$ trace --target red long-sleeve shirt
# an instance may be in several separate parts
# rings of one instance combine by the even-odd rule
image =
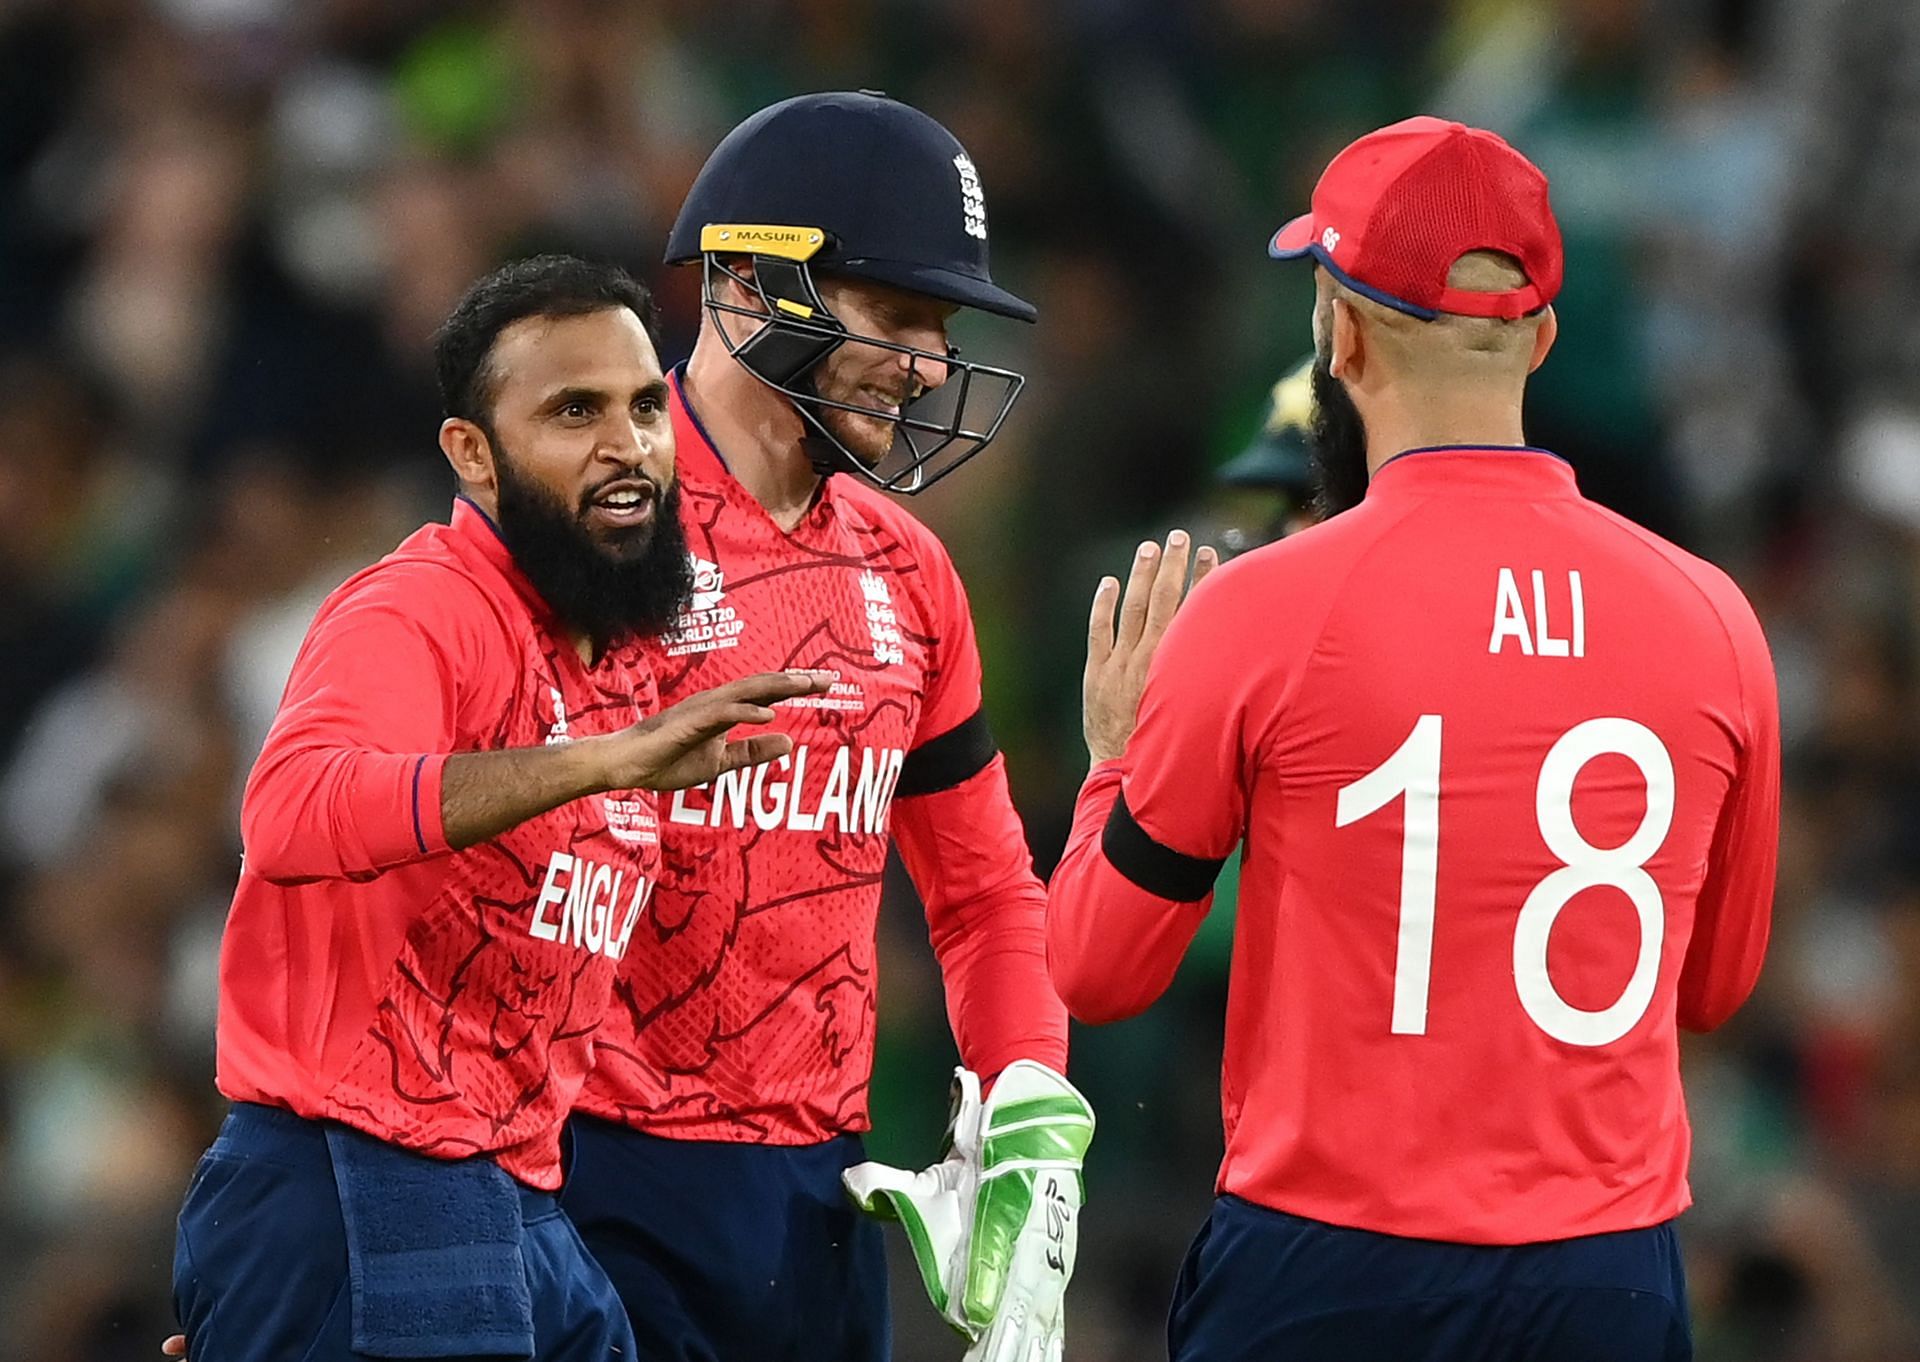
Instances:
[[[449,526],[430,525],[331,594],[312,624],[243,800],[245,862],[222,942],[218,1087],[230,1098],[283,1106],[309,1118],[338,1120],[410,1149],[450,1157],[487,1153],[521,1180],[547,1189],[559,1186],[558,1131],[591,1062],[591,1038],[606,1008],[617,962],[630,946],[658,871],[655,796],[630,792],[573,801],[467,850],[450,852],[441,824],[441,773],[451,753],[556,743],[625,727],[655,710],[651,669],[637,644],[611,650],[589,669],[519,573],[490,523],[470,502],[458,501]]]
[[[1049,891],[1051,974],[1074,1015],[1097,1022],[1136,1014],[1162,993],[1206,911],[1219,862],[1244,841],[1222,1090],[1227,1146],[1218,1187],[1260,1204],[1328,1222],[1411,1237],[1513,1244],[1650,1225],[1686,1207],[1689,1136],[1678,1071],[1677,1028],[1720,1024],[1752,990],[1766,943],[1779,827],[1779,734],[1774,678],[1762,633],[1741,592],[1718,570],[1580,497],[1568,465],[1542,451],[1445,449],[1409,452],[1383,466],[1359,509],[1224,566],[1196,589],[1162,642],[1125,757],[1096,767],[1083,788],[1068,849]]]
[[[662,800],[664,867],[655,906],[624,964],[580,1109],[663,1136],[777,1144],[806,1144],[867,1127],[866,1093],[873,1055],[877,912],[890,834],[920,892],[946,989],[948,1016],[964,1063],[989,1077],[1022,1056],[1065,1067],[1066,1016],[1046,977],[1043,894],[981,708],[980,664],[966,594],[942,545],[899,505],[843,476],[830,477],[802,523],[784,532],[729,472],[688,408],[676,373],[672,401],[686,531],[698,574],[694,601],[677,628],[652,651],[665,702],[755,671],[793,667],[838,671],[832,693],[784,705],[778,724],[797,744],[791,758]]]

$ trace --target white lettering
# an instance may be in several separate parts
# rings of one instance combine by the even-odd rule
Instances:
[[[890,765],[883,797],[881,813],[882,825],[873,829],[877,831],[882,829],[903,768],[906,752],[901,749],[892,749]]]
[[[721,773],[713,784],[708,826],[721,826],[725,807],[730,801],[733,807],[731,826],[741,829],[745,827],[747,802],[750,790],[751,773],[745,769],[737,769]]]
[[[1570,652],[1568,639],[1555,638],[1550,635],[1546,598],[1545,575],[1543,571],[1536,569],[1531,573],[1535,618],[1535,635],[1538,652],[1541,657],[1568,657]]]
[[[804,786],[808,746],[800,745],[793,754],[793,774],[790,783],[788,826],[795,831],[816,832],[821,829],[821,821],[817,815],[810,817],[803,810],[801,797]]]
[[[861,768],[853,793],[852,810],[855,825],[849,830],[857,832],[875,832],[883,827],[892,784],[898,774],[898,750],[863,748],[861,754]]]
[[[615,915],[626,871],[557,851],[550,856],[548,868],[529,923],[529,932],[534,938],[568,944],[617,960],[622,959],[638,920],[652,897],[653,884],[642,875],[638,879],[623,920],[615,931]],[[559,917],[549,915],[549,908],[560,907]]]
[[[906,754],[899,748],[860,748],[858,774],[854,772],[854,748],[836,746],[825,785],[814,808],[806,808],[805,792],[809,746],[801,743],[791,754],[759,768],[724,773],[710,784],[676,792],[669,807],[669,821],[686,825],[743,829],[751,825],[765,831],[817,832],[827,827],[830,819],[842,830],[853,833],[883,833]],[[703,807],[696,796],[703,790],[707,801]]]
[[[1524,656],[1534,656],[1534,650],[1524,616],[1524,609],[1512,570],[1504,567],[1500,569],[1497,591],[1496,612],[1489,647],[1489,653],[1500,654],[1506,638],[1511,637],[1517,640]]]
[[[559,939],[577,946],[584,945],[586,937],[586,921],[591,893],[594,866],[583,858],[576,864],[576,871],[569,885]]]
[[[1531,616],[1530,620],[1512,568],[1500,568],[1497,586],[1494,622],[1488,652],[1498,655],[1509,638],[1516,640],[1523,655],[1547,658],[1583,658],[1586,654],[1586,627],[1584,589],[1580,573],[1574,569],[1567,572],[1567,595],[1570,618],[1570,634],[1555,636],[1552,630],[1546,571],[1529,569],[1531,592]]]
[[[683,788],[674,792],[669,815],[671,822],[688,825],[705,825],[708,821],[707,811],[690,807],[686,802],[688,796],[695,790],[707,790],[708,786],[702,785],[691,789]]]
[[[1583,587],[1580,572],[1572,569],[1569,573],[1569,587],[1573,613],[1572,636],[1572,651],[1575,658],[1585,657],[1586,628],[1585,624]]]
[[[615,960],[624,958],[635,926],[651,897],[654,885],[643,876],[638,881],[623,924],[616,940],[611,940],[606,953]]]
[[[814,817],[815,827],[823,826],[830,811],[836,815],[841,829],[846,831],[848,816],[848,795],[850,782],[852,749],[843,746],[836,751],[834,763]]]
[[[784,780],[767,778],[770,772],[788,770],[792,765],[791,757],[783,756],[776,761],[755,769],[752,792],[752,812],[755,823],[761,830],[771,830],[780,826],[786,814],[789,786]],[[764,793],[772,796],[771,806],[763,798]]]
[[[613,898],[618,892],[620,876],[612,872],[608,866],[600,865],[595,869],[589,894],[589,902],[585,932],[585,943],[588,949],[597,953],[606,946]]]
[[[561,901],[564,891],[556,887],[557,877],[572,870],[574,863],[573,857],[567,853],[555,852],[550,857],[548,868],[529,926],[529,934],[538,939],[558,940],[559,925],[545,917],[545,909]]]

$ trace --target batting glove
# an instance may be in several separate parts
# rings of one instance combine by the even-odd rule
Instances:
[[[868,1161],[842,1174],[848,1192],[863,1212],[902,1222],[929,1296],[942,1317],[970,1342],[965,1362],[1059,1362],[1064,1340],[1064,1295],[1076,1257],[1078,1216],[1083,1197],[1082,1163],[1094,1131],[1094,1116],[1086,1100],[1063,1076],[1034,1061],[1020,1060],[1005,1068],[984,1104],[977,1075],[962,1067],[955,1072],[955,1104],[943,1161],[917,1173]]]

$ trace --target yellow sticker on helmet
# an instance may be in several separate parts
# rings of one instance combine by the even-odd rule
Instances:
[[[826,237],[821,228],[744,224],[709,224],[702,228],[700,245],[703,252],[736,252],[767,255],[798,261],[807,261],[824,246]]]
[[[811,307],[783,298],[775,298],[774,302],[776,307],[781,311],[803,319],[811,319],[814,315],[814,311]]]

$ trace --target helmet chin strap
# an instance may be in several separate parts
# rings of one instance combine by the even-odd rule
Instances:
[[[847,471],[845,455],[831,440],[815,436],[804,436],[798,444],[807,457],[814,472],[822,478]]]

